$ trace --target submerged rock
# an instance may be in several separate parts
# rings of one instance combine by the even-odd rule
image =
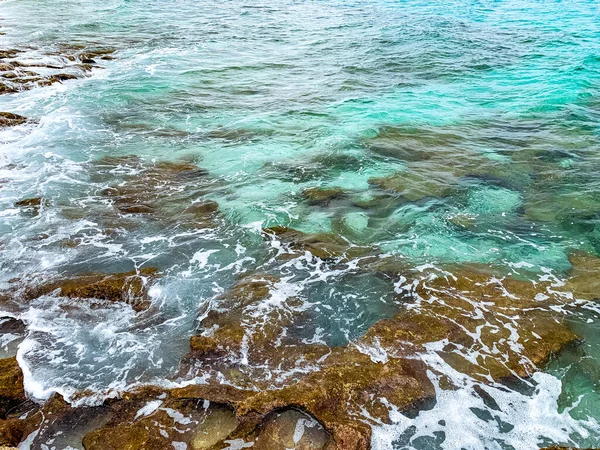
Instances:
[[[315,188],[309,188],[303,191],[303,197],[311,203],[319,205],[327,205],[331,201],[344,195],[344,191],[340,188],[335,187],[329,188],[313,187]]]
[[[401,172],[387,177],[369,179],[369,183],[378,187],[384,190],[397,192],[408,201],[417,201],[431,197],[445,197],[453,193],[458,181],[450,174],[444,173],[432,174],[413,171],[409,171],[405,172]]]
[[[397,127],[388,126],[380,129],[375,136],[365,140],[364,143],[367,148],[380,155],[387,157],[393,157],[407,162],[428,160],[440,156],[440,153],[446,156],[457,153],[456,146],[460,145],[463,139],[453,130],[429,128]]]
[[[286,336],[286,330],[301,314],[297,308],[302,302],[293,296],[277,300],[276,304],[269,305],[268,300],[272,295],[279,278],[266,274],[256,274],[241,279],[229,290],[215,299],[210,310],[202,313],[199,325],[200,334],[191,337],[190,344],[191,352],[187,360],[198,360],[222,367],[220,363],[221,358],[246,358],[250,364],[257,365],[265,364],[271,359],[276,358],[281,367],[296,363],[294,359],[287,361],[287,357],[300,356],[289,349],[283,349],[288,344],[296,344]],[[272,346],[283,346],[280,354],[274,355]],[[244,356],[240,355],[243,350]]]
[[[32,217],[38,216],[40,211],[43,206],[48,206],[49,202],[39,197],[30,198],[24,199],[20,201],[15,202],[14,206],[20,208],[22,213],[25,215]]]
[[[217,202],[203,199],[202,185],[208,181],[207,172],[200,168],[196,164],[184,162],[163,162],[147,165],[138,158],[132,157],[113,158],[101,159],[95,163],[99,170],[96,176],[101,178],[105,172],[109,172],[116,167],[130,167],[134,173],[124,177],[123,181],[104,190],[101,194],[110,199],[117,213],[128,215],[133,214],[150,216],[172,226],[198,228],[212,227],[218,208]]]
[[[455,369],[485,381],[493,380],[497,381],[530,376],[545,365],[551,357],[569,345],[578,341],[579,337],[564,324],[560,315],[555,314],[550,306],[562,302],[559,296],[539,295],[545,292],[544,285],[509,278],[499,279],[490,274],[461,270],[446,276],[440,276],[414,286],[407,285],[407,295],[418,297],[418,304],[401,312],[393,318],[380,321],[367,332],[364,339],[371,341],[375,339],[386,347],[393,348],[399,341],[419,346],[434,342],[448,341],[438,352]]]
[[[20,115],[12,113],[4,112],[0,112],[0,127],[7,127],[19,125],[25,123],[27,119]]]
[[[322,448],[332,438],[329,448],[348,449],[367,449],[370,441],[370,427],[363,422],[365,412],[377,420],[389,421],[388,401],[405,411],[428,404],[435,395],[422,361],[399,354],[383,362],[375,361],[353,344],[333,349],[323,344],[308,344],[300,342],[288,334],[292,325],[298,322],[299,314],[295,298],[278,299],[278,307],[264,308],[278,279],[267,275],[256,275],[242,280],[229,291],[222,295],[200,322],[204,333],[191,339],[191,352],[187,358],[186,364],[196,361],[199,365],[196,369],[204,373],[216,370],[234,383],[236,388],[212,384],[193,386],[173,391],[173,395],[185,398],[206,398],[213,401],[230,403],[242,421],[269,423],[264,434],[240,430],[234,437],[254,442],[260,448],[280,448],[287,441],[281,426],[289,427],[288,414],[274,423],[269,422],[277,411],[298,407],[315,417],[325,429],[313,435],[307,435],[307,441],[296,448]],[[294,379],[277,388],[272,387],[273,382],[253,377],[251,368],[268,366],[278,370],[296,369],[298,374]],[[238,367],[241,358],[246,362]]]
[[[94,60],[89,57],[93,54],[101,59],[112,59],[110,55],[114,50],[85,50],[72,53],[57,52],[52,54],[58,58],[57,64],[49,64],[45,62],[33,62],[25,64],[13,59],[21,51],[0,52],[6,56],[0,59],[11,58],[11,61],[4,61],[0,63],[0,75],[6,82],[0,84],[0,95],[19,92],[37,87],[50,86],[55,83],[61,83],[67,80],[77,79],[96,66]],[[48,74],[48,69],[56,72]],[[74,70],[74,73],[63,72]],[[30,70],[22,70],[25,66]]]
[[[436,393],[427,373],[431,369],[422,358],[422,354],[435,353],[454,369],[487,383],[528,376],[546,364],[551,357],[579,338],[564,325],[550,306],[560,303],[560,297],[553,297],[549,285],[508,278],[503,279],[473,267],[460,267],[446,273],[420,271],[413,281],[398,285],[398,294],[405,306],[396,315],[375,323],[361,338],[340,347],[303,343],[287,332],[300,318],[295,297],[279,298],[275,307],[270,301],[281,280],[269,274],[255,274],[241,279],[230,290],[216,298],[210,310],[202,312],[200,323],[202,335],[193,337],[187,363],[196,361],[204,382],[168,391],[152,388],[124,394],[122,399],[106,401],[109,418],[96,429],[87,433],[83,439],[86,450],[105,449],[164,449],[178,445],[190,449],[226,449],[235,443],[265,450],[294,449],[365,450],[370,447],[371,423],[390,423],[391,405],[407,414],[432,406]],[[272,376],[279,370],[298,369],[283,382],[255,377],[254,367],[266,367]],[[62,422],[55,419],[56,426],[43,435],[51,439],[70,416],[61,409]],[[412,270],[401,265],[387,264],[384,269],[390,274],[396,269],[408,277]],[[98,288],[84,288],[84,292],[97,292]]]
[[[424,408],[435,402],[435,391],[427,375],[428,367],[420,356],[434,352],[452,368],[484,383],[507,382],[528,377],[546,365],[551,358],[567,346],[578,342],[579,337],[566,326],[550,306],[562,303],[561,295],[552,296],[551,285],[508,278],[499,278],[485,270],[478,271],[473,267],[454,268],[452,274],[420,272],[414,283],[407,281],[398,292],[406,306],[393,317],[378,321],[360,338],[342,347],[331,348],[322,344],[305,344],[284,333],[298,320],[297,316],[282,314],[283,308],[273,315],[255,313],[264,310],[246,307],[268,299],[277,279],[259,275],[242,281],[216,303],[201,322],[207,334],[192,338],[189,358],[199,360],[202,374],[208,366],[231,384],[224,386],[221,379],[172,391],[175,397],[201,398],[228,403],[234,407],[239,420],[265,424],[274,412],[297,407],[313,416],[331,436],[327,449],[368,449],[370,440],[370,419],[389,423],[390,404],[407,413]],[[290,359],[307,365],[296,363],[296,375],[280,386],[253,377],[251,367],[291,368]],[[238,430],[231,436],[256,444],[267,441],[276,448],[281,443],[288,446],[285,436],[261,438],[252,432]],[[391,277],[395,269],[408,276],[411,272],[406,263],[392,264],[388,261],[383,269]],[[251,330],[275,330],[273,334],[265,333],[257,340]],[[228,357],[243,350],[246,360],[242,366],[239,359]]]
[[[308,234],[291,228],[279,226],[275,226],[262,230],[269,236],[279,239],[289,245],[289,248],[298,252],[308,252],[318,258],[326,260],[343,258],[350,259],[366,255],[373,252],[372,248],[353,245],[353,244],[339,236],[331,233],[324,233]]]
[[[477,228],[476,221],[476,216],[472,214],[453,214],[445,219],[454,226],[460,229],[468,230],[472,231]]]
[[[16,355],[18,346],[24,338],[26,330],[25,324],[20,320],[10,317],[0,317],[0,358],[8,358]]]
[[[565,287],[567,291],[572,293],[576,298],[586,300],[595,300],[600,299],[600,258],[583,252],[576,252],[569,255],[569,260],[572,266]]]

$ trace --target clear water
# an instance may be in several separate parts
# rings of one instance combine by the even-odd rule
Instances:
[[[283,264],[275,258],[276,250],[260,233],[260,227],[284,225],[306,232],[333,232],[358,245],[368,245],[385,254],[401,257],[409,266],[480,262],[511,270],[526,263],[532,279],[550,271],[560,278],[570,267],[568,255],[573,249],[600,255],[600,18],[597,1],[472,1],[407,0],[227,2],[131,0],[86,1],[3,0],[0,46],[25,50],[18,59],[56,60],[48,54],[70,45],[116,48],[116,52],[87,78],[0,97],[0,110],[24,115],[36,122],[0,131],[0,282],[28,275],[40,280],[58,274],[128,271],[145,265],[161,268],[163,275],[151,292],[155,308],[139,315],[121,303],[98,309],[49,296],[9,312],[28,323],[28,335],[18,348],[30,394],[43,399],[56,389],[68,396],[82,389],[93,389],[101,396],[142,383],[171,381],[195,328],[197,312],[246,270],[282,275],[281,295],[299,295],[314,313],[306,330],[333,346],[360,336],[370,325],[399,308],[392,284],[370,273],[359,273],[353,265],[332,266],[304,256]],[[373,448],[534,448],[551,443],[600,446],[600,394],[596,361],[600,354],[595,307],[569,319],[587,341],[577,352],[565,354],[532,380],[529,392],[489,390],[503,410],[499,420],[486,419],[489,406],[473,394],[474,380],[460,380],[465,389],[440,393],[436,407],[410,420],[399,414],[396,423],[375,430]],[[146,165],[156,161],[191,161],[209,173],[197,186],[197,197],[216,201],[222,214],[212,229],[195,229],[190,224],[131,217],[132,227],[110,235],[110,206],[99,193],[131,175],[132,167],[100,168],[102,157],[138,155]],[[400,173],[441,181],[425,194],[408,198],[384,192],[368,180]],[[314,186],[343,188],[347,195],[324,206],[308,204],[300,194]],[[49,200],[38,217],[25,217],[13,203],[37,195]],[[65,249],[61,241],[78,238],[80,246]],[[450,372],[432,353],[430,366]],[[64,213],[83,210],[76,219]],[[160,195],[175,195],[166,188]]]

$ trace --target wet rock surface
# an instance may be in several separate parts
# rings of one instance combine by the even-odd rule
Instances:
[[[19,125],[25,123],[27,119],[23,116],[17,114],[5,112],[0,112],[0,127],[7,127]]]
[[[10,358],[0,359],[0,418],[5,418],[10,411],[27,400],[23,385],[23,375],[15,357]]]
[[[484,273],[470,272],[453,272],[452,276],[436,278],[417,287],[407,286],[408,294],[417,297],[420,303],[417,308],[404,310],[392,318],[383,320],[373,326],[364,337],[367,341],[377,339],[381,345],[392,348],[399,342],[417,346],[435,342],[447,342],[437,350],[454,369],[483,380],[501,381],[516,377],[528,377],[546,364],[551,357],[579,339],[550,309],[546,299],[538,301],[539,287],[528,282],[506,278],[501,280]],[[554,298],[555,304],[561,304],[560,298]]]
[[[157,277],[159,271],[155,268],[143,268],[139,270],[117,274],[85,274],[80,276],[54,282],[39,287],[29,291],[26,295],[33,298],[49,294],[58,290],[58,295],[71,298],[92,299],[99,299],[114,302],[118,301],[131,304],[134,309],[141,310],[148,307],[148,288],[152,280]]]
[[[370,429],[364,415],[384,422],[389,421],[389,403],[408,413],[427,407],[435,402],[435,393],[426,374],[427,367],[418,356],[433,351],[454,369],[484,383],[509,383],[528,377],[545,366],[551,358],[580,339],[549,306],[565,304],[560,292],[553,296],[551,283],[535,285],[529,281],[494,276],[486,269],[479,271],[456,267],[446,275],[423,276],[423,283],[407,284],[398,294],[413,304],[392,317],[375,323],[362,337],[346,346],[334,348],[288,341],[276,333],[265,340],[245,339],[244,327],[226,324],[226,312],[220,313],[203,324],[213,331],[210,337],[200,335],[192,338],[190,358],[220,369],[238,388],[218,388],[211,386],[192,386],[175,391],[174,395],[206,397],[216,401],[229,402],[241,417],[258,414],[263,419],[274,411],[297,406],[317,419],[332,436],[332,448],[369,448]],[[267,361],[277,366],[292,357],[312,363],[311,373],[303,375],[279,389],[266,389],[238,369],[232,370],[235,360],[226,363],[212,359],[218,354],[221,358],[239,351],[244,343],[247,360],[259,365]],[[235,303],[263,301],[269,297],[268,290],[277,280],[258,277],[235,286],[224,298],[239,298]],[[230,305],[222,311],[232,311],[233,323],[240,324],[253,318],[248,312]],[[280,331],[290,325],[280,318]],[[389,264],[388,275],[393,276],[394,266]],[[274,328],[272,316],[267,322]],[[540,297],[541,292],[549,293],[547,297]]]
[[[340,188],[333,187],[331,188],[325,188],[313,187],[315,188],[310,188],[303,191],[303,196],[309,203],[317,205],[327,205],[333,200],[341,197],[344,195],[344,191]]]
[[[97,449],[161,449],[169,447],[174,443],[181,443],[198,450],[212,448],[228,436],[237,426],[236,418],[231,410],[221,406],[209,406],[201,399],[156,399],[146,403],[134,400],[118,402],[112,406],[113,418],[104,426],[87,434],[82,441],[86,450]]]
[[[0,77],[2,81],[0,85],[0,94],[10,94],[38,87],[42,87],[80,78],[92,69],[99,66],[97,60],[102,59],[106,60],[111,59],[110,55],[114,53],[114,49],[76,49],[66,47],[61,51],[46,55],[51,58],[52,62],[47,59],[37,61],[29,59],[23,50],[15,49],[0,51]],[[5,123],[6,118],[0,118],[0,126],[15,125],[19,123]],[[26,63],[18,60],[25,58]]]
[[[354,258],[372,253],[372,248],[354,245],[338,235],[330,233],[318,233],[312,234],[306,233],[286,227],[280,226],[275,226],[263,230],[267,237],[272,237],[286,243],[293,252],[308,252],[314,256],[323,260],[341,258]]]
[[[2,301],[5,305],[13,304],[18,305],[46,295],[56,295],[73,299],[91,299],[112,302],[121,302],[129,304],[136,312],[149,308],[150,302],[148,295],[148,290],[152,283],[160,275],[157,268],[143,268],[135,271],[114,274],[100,273],[89,273],[76,275],[66,278],[60,278],[36,285],[34,280],[24,279],[11,281],[9,290],[5,291]]]
[[[40,197],[35,197],[31,198],[28,198],[15,202],[14,206],[20,209],[21,213],[26,216],[33,217],[38,216],[41,210],[46,207],[49,206],[49,202]]]
[[[192,229],[214,228],[218,210],[217,203],[205,198],[206,188],[212,181],[208,176],[207,172],[191,162],[168,162],[148,163],[136,157],[126,156],[122,157],[107,157],[94,162],[92,181],[99,182],[111,177],[114,170],[123,173],[121,182],[100,191],[100,206],[108,199],[113,210],[108,211],[107,217],[114,217],[113,224],[126,228],[136,225],[136,218],[150,219],[159,222],[162,226]],[[76,211],[67,209],[71,217]],[[80,211],[83,217],[87,216],[87,211]]]
[[[25,324],[20,320],[10,317],[0,317],[0,358],[8,358],[16,355],[18,345],[23,340],[26,330]]]
[[[238,444],[260,449],[369,449],[372,423],[390,423],[390,404],[409,415],[433,406],[437,394],[426,372],[430,369],[421,356],[433,351],[456,370],[488,384],[530,377],[566,346],[578,342],[578,338],[548,306],[564,304],[560,292],[553,296],[551,286],[491,274],[487,268],[455,267],[449,272],[420,273],[420,282],[399,284],[398,295],[406,303],[395,316],[375,322],[362,337],[340,347],[303,342],[285,331],[302,319],[298,301],[292,294],[265,309],[281,278],[261,273],[243,276],[229,291],[219,295],[205,311],[200,311],[199,334],[191,338],[191,350],[181,368],[189,376],[204,374],[204,382],[170,390],[148,387],[105,402],[101,407],[73,409],[57,396],[41,408],[27,403],[22,384],[22,375],[15,359],[0,360],[6,367],[0,380],[4,414],[0,423],[6,445],[15,445],[39,426],[41,414],[46,418],[34,442],[82,442],[86,449],[162,449],[179,443],[193,449],[223,449]],[[77,297],[123,298],[129,278],[142,275],[128,273],[100,279],[91,276],[83,282],[59,287],[65,295]],[[259,375],[252,367],[267,367],[285,369],[304,368],[278,384]],[[573,279],[578,286],[579,272],[596,263],[586,255],[573,255]],[[410,274],[410,269],[389,263],[384,267],[388,277]],[[19,408],[30,409],[26,419],[19,420],[15,415]],[[138,296],[143,295],[144,285],[133,285]],[[546,292],[549,297],[541,299],[539,292]],[[70,427],[71,431],[64,436],[61,431]],[[146,275],[151,278],[156,273],[151,270]]]

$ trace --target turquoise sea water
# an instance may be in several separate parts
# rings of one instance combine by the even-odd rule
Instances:
[[[0,46],[24,51],[17,59],[57,62],[56,53],[77,45],[117,50],[87,77],[0,97],[0,108],[33,119],[29,124],[0,131],[0,281],[96,271],[121,272],[144,266],[158,267],[164,274],[151,293],[156,309],[140,316],[123,304],[64,313],[65,300],[46,296],[13,312],[28,324],[28,335],[19,350],[30,394],[43,399],[56,389],[67,396],[84,388],[106,393],[172,377],[195,329],[197,312],[213,297],[231,287],[238,275],[247,271],[276,273],[285,279],[282,295],[299,295],[314,312],[304,331],[333,346],[344,344],[399,308],[392,284],[373,274],[325,264],[307,256],[284,264],[274,259],[275,247],[259,233],[262,227],[283,225],[308,233],[335,233],[354,245],[369,246],[412,267],[461,263],[488,264],[506,271],[525,268],[525,277],[564,276],[571,267],[567,256],[576,249],[600,256],[600,15],[597,1],[459,1],[411,0],[226,2],[130,0],[95,2],[83,0],[3,0],[0,4]],[[375,433],[373,448],[536,448],[549,443],[600,446],[600,413],[598,311],[593,305],[568,320],[585,339],[583,346],[554,360],[529,392],[497,392],[497,402],[503,406],[501,421],[488,420],[468,393],[440,396],[435,408],[413,419],[401,418]],[[134,178],[139,166],[107,162],[106,157],[137,155],[143,167],[163,161],[190,161],[207,173],[193,185],[195,199],[217,201],[220,213],[216,226],[200,230],[175,217],[160,220],[133,213],[115,225],[102,190]],[[340,187],[345,193],[325,205],[308,202],[301,193],[311,187]],[[47,200],[37,217],[25,216],[13,203],[29,196]],[[176,199],[182,185],[158,187],[156,196]],[[78,246],[63,246],[65,240],[77,240]],[[373,182],[386,176],[390,186]]]

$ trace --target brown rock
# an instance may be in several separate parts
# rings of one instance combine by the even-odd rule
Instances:
[[[427,376],[424,364],[419,360],[405,357],[391,358],[385,363],[376,362],[351,345],[338,350],[333,349],[320,369],[305,376],[295,383],[279,390],[265,390],[247,398],[238,405],[238,414],[260,413],[264,415],[276,410],[295,405],[317,418],[332,436],[334,449],[369,449],[371,431],[361,412],[366,411],[374,418],[389,423],[389,408],[384,399],[395,405],[401,410],[406,411],[422,407],[430,403],[435,397],[435,392]]]
[[[324,449],[328,444],[330,439],[329,435],[320,424],[308,415],[297,410],[290,409],[280,412],[276,412],[270,415],[261,426],[254,444],[253,448],[257,450],[285,450],[289,449],[302,450],[317,450]]]
[[[172,392],[174,396],[197,396],[231,404],[240,418],[264,424],[268,415],[292,407],[297,407],[315,417],[333,437],[329,448],[344,449],[365,449],[369,447],[370,429],[362,413],[384,422],[389,421],[389,405],[383,399],[404,411],[423,408],[434,401],[435,393],[426,374],[426,367],[419,357],[426,344],[448,341],[437,350],[444,360],[455,369],[485,382],[500,381],[531,376],[566,346],[578,340],[578,336],[567,328],[549,306],[560,302],[560,296],[542,300],[537,295],[550,285],[507,278],[501,281],[486,270],[454,269],[452,277],[421,275],[424,281],[414,284],[407,296],[419,299],[419,303],[373,325],[363,337],[343,347],[331,348],[325,346],[296,344],[276,334],[259,339],[246,340],[246,354],[253,365],[267,364],[275,368],[289,359],[309,361],[313,370],[278,388],[268,388],[242,374],[235,378],[238,388],[210,385],[192,386]],[[233,377],[236,372],[228,369],[222,358],[239,348],[242,340],[253,327],[243,309],[236,310],[234,305],[251,305],[253,300],[266,298],[271,280],[250,279],[245,281],[228,296],[237,299],[229,304],[221,304],[218,313],[208,315],[207,327],[216,328],[214,334],[191,340],[198,359],[214,366],[226,377]],[[285,320],[269,317],[264,320],[274,329],[278,320],[282,329],[289,325]],[[366,349],[380,348],[384,355],[373,359]],[[238,430],[234,435],[248,439],[256,434]],[[225,323],[228,313],[233,317],[231,326]],[[465,358],[474,354],[478,356],[475,361]],[[216,348],[224,349],[222,353],[213,353]]]
[[[550,358],[567,346],[578,341],[578,336],[562,323],[561,316],[554,313],[549,306],[561,302],[560,296],[539,301],[536,296],[544,290],[542,285],[535,286],[530,282],[506,278],[501,281],[489,274],[470,271],[452,271],[453,277],[438,277],[428,282],[419,284],[411,295],[417,294],[421,301],[419,307],[407,309],[390,319],[382,320],[371,327],[363,339],[376,339],[386,348],[398,348],[398,342],[403,350],[408,345],[418,346],[447,339],[449,344],[440,353],[453,368],[484,380],[501,380],[517,377],[527,377],[547,363]],[[461,348],[473,355],[478,353],[477,364],[469,363],[466,358],[460,356]],[[474,339],[479,334],[479,340]]]
[[[30,198],[19,201],[14,204],[16,208],[17,207],[21,208],[22,213],[29,216],[34,217],[38,215],[40,210],[42,206],[47,206],[48,202],[38,197],[34,198]]]
[[[13,70],[20,67],[24,67],[25,65],[17,61],[12,61],[8,62],[4,62],[0,63],[0,71],[8,71]]]
[[[147,294],[149,285],[158,275],[158,270],[154,268],[145,268],[138,270],[125,273],[109,274],[94,273],[81,275],[48,283],[41,286],[26,289],[25,298],[32,299],[59,290],[59,295],[71,298],[96,299],[129,303],[137,311],[145,309],[149,306]]]
[[[19,53],[20,53],[20,51],[15,49],[11,49],[7,50],[0,50],[0,59],[13,58]]]
[[[266,309],[259,315],[255,315],[251,312],[257,309],[261,303],[269,297],[274,284],[278,282],[279,278],[266,274],[256,274],[242,279],[224,294],[216,298],[214,306],[199,323],[200,327],[204,332],[200,335],[192,336],[190,343],[193,358],[217,358],[227,355],[237,354],[241,349],[242,343],[246,342],[248,357],[253,363],[263,363],[274,356],[271,347],[282,337],[286,326],[290,325],[292,318],[298,314],[293,308],[297,305],[297,299],[292,297],[284,300],[277,308]]]
[[[326,188],[314,187],[315,188],[310,188],[303,191],[303,195],[306,200],[313,204],[326,205],[330,203],[330,201],[340,197],[344,195],[344,191],[340,188],[334,187],[330,188]]]
[[[600,258],[583,252],[576,252],[569,255],[569,260],[572,266],[569,276],[566,283],[565,289],[579,299],[590,300],[596,300],[600,298]]]
[[[60,82],[70,80],[77,79],[78,77],[72,74],[62,73],[58,73],[60,74],[51,75],[53,76],[49,77],[49,81],[54,82]]]
[[[42,202],[42,199],[38,197],[39,198],[31,198],[22,200],[15,203],[15,206],[20,207],[37,207],[41,206]]]
[[[5,94],[15,93],[18,92],[18,89],[16,88],[3,83],[0,83],[0,95]]]
[[[16,114],[5,112],[0,112],[0,127],[7,127],[19,125],[27,121],[27,119],[24,117]]]
[[[275,237],[288,244],[290,249],[299,252],[309,252],[314,256],[321,259],[351,259],[369,254],[373,252],[372,248],[353,245],[338,235],[326,233],[309,234],[290,228],[279,226],[275,226],[262,230],[269,236]]]
[[[86,49],[78,54],[80,60],[97,58],[104,59],[112,59],[111,54],[115,52],[115,49],[106,48],[102,49]]]
[[[12,409],[27,401],[23,385],[23,375],[15,357],[10,358],[0,359],[0,418],[6,418],[7,413]]]
[[[145,405],[135,400],[131,401],[123,401],[113,406],[116,415],[103,427],[88,433],[83,440],[84,447],[88,450],[161,450],[173,447],[172,442],[180,442],[186,444],[188,448],[199,450],[211,448],[224,439],[237,427],[237,421],[233,412],[226,407],[215,405],[204,408],[202,399],[167,399],[163,402],[159,400],[152,400],[157,402],[155,411],[148,411],[147,415],[142,414],[140,408]]]
[[[434,397],[434,392],[422,362],[399,353],[384,363],[376,362],[353,345],[332,349],[324,345],[302,344],[285,335],[284,331],[297,317],[293,308],[286,307],[286,303],[294,306],[294,297],[287,299],[276,309],[262,311],[260,315],[252,314],[260,302],[268,298],[271,288],[278,279],[265,275],[256,275],[242,280],[224,295],[200,323],[206,331],[205,335],[192,337],[191,343],[192,351],[187,359],[199,361],[203,372],[208,367],[234,380],[238,388],[210,385],[191,386],[172,392],[175,397],[198,397],[231,404],[241,419],[255,423],[269,423],[267,416],[283,409],[298,407],[314,416],[333,437],[329,448],[350,449],[368,448],[371,428],[360,419],[364,410],[377,419],[389,422],[389,410],[382,397],[404,410],[417,408],[429,403]],[[250,365],[276,367],[280,369],[291,368],[300,361],[312,366],[311,372],[304,373],[296,380],[277,389],[269,388],[270,382],[265,383],[237,370],[227,362],[227,357],[240,351],[243,344]],[[272,445],[279,448],[271,431],[262,437],[254,431],[238,431],[237,437],[247,440],[257,436],[256,445]],[[298,448],[320,448],[323,439],[315,439]]]
[[[400,194],[407,200],[412,202],[431,197],[445,197],[451,194],[459,181],[453,175],[446,172],[430,173],[424,171],[408,170],[409,171],[399,173],[385,177],[369,179],[369,183],[378,187],[384,190],[396,192]]]

